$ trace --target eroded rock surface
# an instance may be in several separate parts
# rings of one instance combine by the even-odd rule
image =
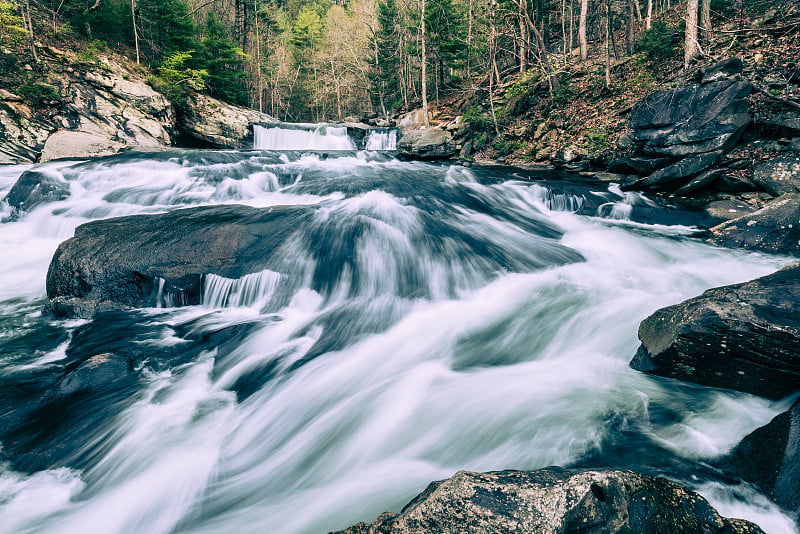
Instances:
[[[360,523],[345,530],[339,534],[458,534],[468,533],[539,534],[575,532],[600,533],[761,533],[761,529],[746,521],[724,519],[699,495],[665,479],[652,477],[625,470],[570,470],[558,468],[548,468],[530,472],[514,471],[475,473],[461,471],[446,481],[433,483],[398,514],[385,512],[371,524]]]
[[[797,304],[800,300],[800,263],[772,274],[746,283],[711,289],[699,296],[657,311],[641,323],[638,334],[642,343],[630,366],[644,372],[688,381],[703,385],[742,391],[776,399],[800,390],[800,317],[797,313]]]

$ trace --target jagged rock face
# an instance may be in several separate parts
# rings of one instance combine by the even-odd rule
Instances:
[[[235,279],[263,269],[273,252],[310,212],[299,207],[262,209],[225,205],[178,210],[164,214],[121,217],[88,223],[77,228],[74,236],[59,246],[49,266],[46,286],[52,312],[57,316],[74,317],[91,317],[96,310],[105,308],[152,306],[156,305],[158,278],[164,279],[163,293],[179,295],[185,304],[200,304],[203,276],[210,273]]]
[[[724,79],[702,84],[696,84],[669,90],[655,92],[637,103],[632,109],[631,122],[636,140],[642,143],[644,153],[676,157],[686,157],[730,148],[738,139],[740,135],[751,122],[747,99],[753,87],[747,82],[736,79]]]
[[[779,414],[768,424],[754,431],[742,440],[726,459],[725,463],[746,481],[752,482],[784,508],[794,512],[795,522],[800,518],[800,401],[796,401],[789,411]]]
[[[795,194],[786,194],[772,201],[759,210],[751,214],[723,223],[711,228],[711,242],[721,246],[735,248],[735,247],[781,254],[800,255],[800,196]]]
[[[0,162],[16,162],[29,163],[67,157],[89,157],[114,153],[127,148],[143,149],[164,147],[171,145],[175,116],[174,111],[168,100],[119,64],[107,62],[104,70],[78,72],[70,68],[55,70],[48,75],[48,83],[58,88],[61,99],[57,107],[35,111],[5,95],[0,110]]]
[[[437,159],[445,159],[453,156],[456,152],[456,148],[451,135],[449,132],[436,128],[427,128],[429,129],[411,130],[403,131],[402,136],[398,143],[398,150],[402,156],[412,159],[430,160]]]
[[[641,323],[638,334],[642,344],[630,365],[635,369],[652,374],[680,379],[703,385],[737,390],[776,399],[800,390],[800,319],[796,307],[800,297],[800,263],[772,274],[746,283],[711,289],[700,296],[657,311]]]
[[[568,532],[617,533],[665,532],[674,533],[761,533],[761,529],[750,523],[722,518],[702,497],[670,481],[624,470],[570,470],[558,468],[549,468],[531,472],[511,471],[484,473],[459,472],[450,479],[432,484],[397,514],[385,513],[370,525],[361,523],[344,530],[339,534],[404,534],[523,533],[552,534]]]
[[[274,118],[260,112],[231,105],[205,95],[194,95],[189,97],[183,107],[179,126],[182,133],[200,142],[212,147],[234,149],[252,147],[252,125],[277,122]]]

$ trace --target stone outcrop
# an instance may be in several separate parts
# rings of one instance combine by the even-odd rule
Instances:
[[[699,296],[657,311],[641,323],[638,334],[642,344],[631,363],[632,368],[652,374],[680,379],[703,385],[742,391],[776,399],[800,390],[800,317],[797,313],[797,303],[800,298],[800,263],[770,275],[745,283],[711,289]]]
[[[119,63],[105,59],[99,65],[88,70],[76,69],[58,64],[53,67],[42,84],[53,88],[59,95],[58,101],[48,102],[44,108],[32,109],[7,92],[0,96],[0,162],[29,163],[67,157],[79,158],[110,154],[126,149],[156,149],[172,143],[175,113],[168,100]]]
[[[793,512],[795,521],[800,520],[800,401],[796,401],[789,411],[777,415],[771,422],[748,435],[729,455],[724,463],[746,481],[753,483],[785,509]]]
[[[397,146],[401,156],[411,159],[429,160],[440,159],[446,159],[456,154],[456,146],[453,140],[451,133],[441,129],[435,128],[426,128],[428,129],[408,130],[403,130]]]
[[[74,236],[59,246],[49,266],[46,286],[51,310],[56,316],[75,317],[91,317],[96,310],[126,307],[155,306],[160,293],[185,304],[200,304],[203,276],[210,273],[234,279],[264,269],[273,252],[310,212],[298,207],[258,209],[242,206],[223,205],[172,211],[166,214],[129,216],[88,223],[77,228]]]
[[[257,111],[231,105],[206,95],[193,95],[188,97],[182,109],[179,127],[182,133],[200,143],[209,147],[235,149],[252,147],[253,131],[252,125],[279,122],[268,115]]]
[[[786,194],[772,201],[756,212],[719,224],[711,229],[711,242],[721,246],[742,248],[780,254],[800,255],[800,195],[794,194]]]
[[[755,166],[753,170],[753,182],[767,192],[773,195],[778,196],[787,193],[796,193],[800,192],[800,154],[794,153],[789,153],[771,159]]]
[[[570,470],[558,468],[548,468],[530,472],[513,471],[474,473],[462,471],[445,481],[433,483],[398,513],[384,513],[371,524],[360,523],[345,530],[339,534],[417,534],[442,533],[553,534],[570,532],[617,533],[669,532],[674,534],[687,533],[761,533],[761,528],[748,522],[723,518],[699,495],[665,479],[652,477],[625,470]]]
[[[747,98],[752,90],[752,85],[740,79],[711,77],[711,81],[697,83],[669,90],[652,93],[634,106],[631,113],[631,123],[635,139],[640,142],[644,153],[680,158],[731,148],[752,120],[748,110]]]

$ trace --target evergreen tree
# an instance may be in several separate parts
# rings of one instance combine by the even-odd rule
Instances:
[[[244,68],[247,57],[214,13],[209,13],[204,28],[204,35],[193,58],[193,68],[205,70],[208,74],[206,81],[211,95],[226,101],[240,105],[248,105],[248,95],[245,83],[245,75]]]

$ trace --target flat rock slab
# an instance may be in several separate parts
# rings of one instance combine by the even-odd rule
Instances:
[[[59,245],[48,270],[46,286],[52,312],[58,316],[75,317],[91,317],[98,307],[132,307],[155,306],[160,278],[164,281],[161,291],[178,297],[181,302],[188,305],[200,303],[203,278],[207,273],[234,278],[264,269],[273,252],[297,227],[300,221],[311,214],[310,210],[300,207],[278,207],[262,209],[231,205],[179,209],[165,214],[128,216],[87,223],[77,228],[74,236]]]
[[[796,193],[800,192],[800,154],[788,154],[773,158],[756,166],[753,170],[753,181],[767,192],[773,195],[778,196],[787,193]]]
[[[718,245],[733,248],[742,248],[779,254],[800,255],[800,195],[792,194],[787,194],[769,203],[759,210],[751,214],[719,224],[711,229],[711,242]]]
[[[408,504],[400,514],[384,513],[372,524],[358,523],[339,534],[462,534],[467,533],[496,534],[559,534],[568,532],[615,533],[761,533],[761,528],[745,521],[724,519],[699,495],[665,479],[652,477],[625,470],[569,470],[558,468],[548,468],[530,472],[514,471],[475,473],[461,471],[446,481],[434,483]]]
[[[800,300],[800,263],[772,274],[746,283],[710,289],[700,296],[657,311],[641,323],[638,334],[642,344],[630,365],[635,369],[652,374],[679,379],[707,386],[732,389],[776,399],[800,390],[800,316],[797,312],[797,304]]]

